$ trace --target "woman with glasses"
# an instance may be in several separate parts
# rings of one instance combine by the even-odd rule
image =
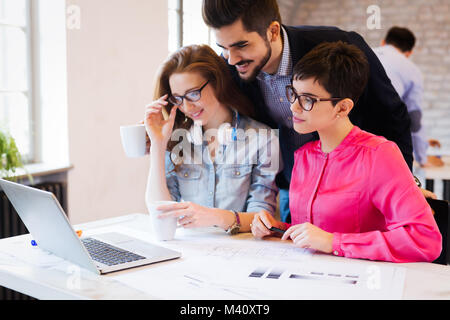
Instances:
[[[282,230],[282,240],[291,239],[297,247],[310,248],[326,253],[353,258],[399,262],[433,261],[440,255],[442,238],[429,206],[417,185],[399,149],[395,143],[362,130],[352,124],[348,116],[367,83],[369,68],[365,55],[355,46],[339,42],[321,44],[302,58],[293,69],[292,85],[286,86],[286,95],[291,104],[294,130],[300,133],[317,132],[320,140],[306,144],[295,152],[289,194],[292,225],[281,222],[264,213],[255,214],[252,230],[255,237],[260,238],[274,234],[269,229],[274,227]]]
[[[250,231],[250,224],[255,213],[262,211],[272,215],[276,208],[276,197],[278,190],[275,184],[275,177],[281,165],[278,138],[271,129],[251,119],[252,105],[240,92],[233,82],[225,62],[207,45],[192,45],[181,48],[170,56],[161,67],[157,83],[154,101],[145,108],[145,125],[150,142],[150,169],[145,197],[147,205],[160,200],[174,200],[178,203],[160,206],[161,218],[178,217],[179,224],[186,228],[212,226],[220,227],[231,234]]]

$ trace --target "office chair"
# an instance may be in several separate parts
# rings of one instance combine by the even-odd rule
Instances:
[[[439,264],[450,265],[450,237],[449,239],[450,231],[449,219],[450,213],[450,209],[449,202],[445,200],[436,200],[428,198],[427,197],[427,201],[434,212],[434,217],[440,231],[442,235],[442,251],[440,255],[433,263]]]

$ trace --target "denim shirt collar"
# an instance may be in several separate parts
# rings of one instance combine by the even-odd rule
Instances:
[[[236,109],[232,109],[232,116],[231,127],[234,128],[240,129],[244,129],[245,125],[245,124],[242,120],[242,118]],[[189,130],[191,132],[192,129],[193,131],[193,126],[196,124],[192,124]],[[207,146],[207,141],[203,141],[203,146]]]

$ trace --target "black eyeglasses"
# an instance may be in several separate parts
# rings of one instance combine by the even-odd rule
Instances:
[[[183,99],[185,99],[191,102],[195,102],[199,100],[201,97],[201,92],[209,82],[209,79],[203,86],[198,89],[187,92],[185,95],[181,96],[172,95],[168,98],[169,102],[175,105],[179,106],[183,103]]]
[[[299,100],[299,104],[302,109],[306,111],[311,111],[313,107],[316,102],[325,101],[338,101],[343,99],[341,98],[323,98],[313,97],[309,95],[303,94],[298,95],[295,89],[292,85],[287,85],[286,88],[286,96],[289,102],[293,104],[297,98]]]

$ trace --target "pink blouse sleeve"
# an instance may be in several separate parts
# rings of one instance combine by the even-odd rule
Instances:
[[[421,191],[416,185],[414,179],[397,146],[391,142],[385,142],[378,146],[375,152],[368,156],[372,157],[370,164],[370,176],[368,186],[372,203],[385,217],[387,230],[360,233],[334,233],[333,246],[333,254],[349,257],[398,262],[434,261],[439,255],[442,248],[442,238],[429,206]]]

